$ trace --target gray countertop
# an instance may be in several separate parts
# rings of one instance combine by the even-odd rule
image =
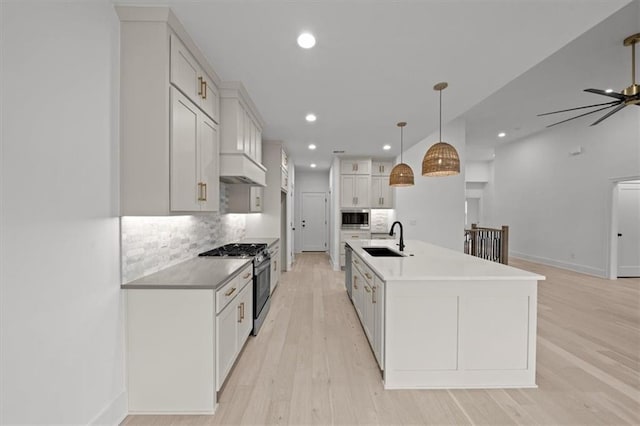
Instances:
[[[246,259],[210,257],[197,257],[186,261],[122,285],[121,289],[216,289],[227,282],[238,274],[243,267],[250,263],[252,259]]]
[[[240,242],[243,243],[250,243],[263,244],[267,244],[269,248],[276,243],[279,242],[279,238],[275,237],[259,238],[246,237]]]

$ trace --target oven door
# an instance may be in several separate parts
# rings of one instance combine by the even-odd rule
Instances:
[[[265,318],[269,308],[270,284],[270,271],[271,267],[270,258],[265,258],[263,262],[255,266],[254,279],[254,284],[253,301],[254,311],[253,313],[254,323],[252,335],[256,335]]]

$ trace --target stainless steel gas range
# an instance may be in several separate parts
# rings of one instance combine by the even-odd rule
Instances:
[[[215,256],[224,257],[253,258],[253,271],[254,275],[253,282],[253,326],[252,335],[256,336],[263,323],[269,310],[270,304],[270,254],[267,248],[267,244],[240,243],[221,246],[200,254],[199,256]]]

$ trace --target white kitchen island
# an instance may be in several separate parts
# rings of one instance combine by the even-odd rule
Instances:
[[[352,300],[382,371],[385,389],[489,388],[535,387],[537,306],[537,282],[546,277],[419,241],[407,241],[402,257],[373,257],[362,248],[369,247],[386,247],[398,251],[394,240],[361,240],[347,242],[353,251],[351,267],[346,269],[352,286]]]

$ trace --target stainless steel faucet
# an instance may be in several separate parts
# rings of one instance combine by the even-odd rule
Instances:
[[[389,233],[390,236],[394,236],[393,235],[394,228],[396,224],[399,225],[400,229],[399,249],[402,252],[404,250],[405,244],[404,246],[403,231],[403,225],[398,221],[394,221],[392,225],[390,230]]]

